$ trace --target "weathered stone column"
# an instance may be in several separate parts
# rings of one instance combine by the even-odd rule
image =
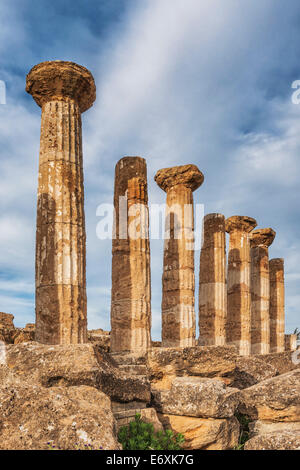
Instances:
[[[227,293],[228,291],[227,306],[227,319],[226,332],[227,342],[236,345],[240,355],[250,355],[251,349],[251,289],[250,266],[251,262],[250,255],[250,232],[256,227],[257,223],[255,219],[244,216],[232,216],[226,220],[225,229],[230,235],[228,260]]]
[[[268,248],[272,243],[277,233],[270,228],[254,230],[251,234],[251,238],[250,242],[251,248],[251,354],[268,354],[270,350],[270,292],[269,269],[269,257]]]
[[[202,244],[200,259],[199,290],[199,327],[200,333],[199,344],[204,345],[224,345],[226,341],[227,296],[226,273],[226,248],[225,219],[224,215],[212,213],[205,216],[203,221]]]
[[[284,337],[285,329],[285,299],[284,276],[284,260],[281,258],[275,258],[270,260],[269,264],[270,278],[270,352],[283,352],[285,348],[285,341]]]
[[[203,182],[204,176],[195,165],[185,165],[159,170],[155,176],[155,182],[167,193],[166,210],[166,223],[162,285],[163,283],[162,304],[162,347],[186,347],[195,345],[195,318],[194,295],[195,284],[194,269],[194,227],[193,204],[193,193]]]
[[[147,170],[145,158],[137,157],[124,157],[117,163],[115,171],[114,205],[115,211],[115,232],[112,244],[112,282],[111,305],[111,352],[135,352],[144,353],[151,345],[151,288],[150,265],[150,247],[148,231],[149,224],[148,216]]]
[[[285,337],[285,351],[295,351],[297,348],[297,335],[295,334],[286,334]]]
[[[34,67],[27,76],[26,91],[32,95],[36,102],[42,109],[38,193],[36,249],[36,341],[47,344],[59,344],[82,343],[87,341],[86,286],[85,224],[84,210],[81,121],[81,113],[90,108],[95,100],[95,85],[91,73],[85,68],[71,62],[54,61],[42,63]]]

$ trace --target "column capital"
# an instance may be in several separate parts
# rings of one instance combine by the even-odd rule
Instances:
[[[33,67],[28,74],[26,78],[26,91],[32,95],[37,104],[41,107],[46,103],[50,101],[56,100],[60,101],[65,100],[73,100],[78,103],[81,112],[85,111],[91,107],[96,97],[96,89],[94,80],[92,74],[84,67],[72,62],[58,61],[51,61],[43,62]]]
[[[273,242],[276,235],[276,233],[273,229],[269,228],[264,228],[266,229],[260,229],[254,230],[251,234],[250,243],[251,247],[260,246],[269,247]]]
[[[230,233],[236,231],[240,231],[250,233],[257,225],[257,221],[253,218],[246,216],[233,216],[226,219],[225,225],[225,229],[227,233]]]
[[[192,164],[177,166],[158,170],[154,178],[156,182],[160,188],[167,192],[173,187],[178,185],[182,185],[187,187],[194,191],[201,186],[204,180],[204,176],[197,166]]]
[[[284,258],[274,258],[269,261],[270,267],[275,270],[282,270],[284,267]]]

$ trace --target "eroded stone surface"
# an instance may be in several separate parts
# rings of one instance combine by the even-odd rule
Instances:
[[[102,449],[106,450],[121,449],[116,437],[116,425],[111,410],[110,399],[103,393],[94,388],[82,385],[78,387],[58,387],[46,388],[37,385],[21,384],[10,386],[0,386],[0,449],[11,450],[49,450],[49,444],[63,450],[85,449],[86,445],[93,449]]]
[[[189,164],[187,165],[178,166],[162,169],[156,173],[155,178],[156,183],[166,192],[174,186],[179,185],[183,185],[189,188],[193,191],[197,189],[200,185],[201,186],[204,180],[204,175],[201,173],[196,165]]]
[[[199,324],[200,336],[199,341],[201,345],[224,345],[226,341],[227,298],[226,269],[226,251],[225,228],[225,217],[221,214],[209,214],[204,217],[203,224],[203,235],[200,259],[199,292]]]
[[[297,335],[295,334],[287,334],[289,335],[285,335],[285,351],[295,351],[297,348]]]
[[[154,348],[149,351],[147,364],[152,383],[157,389],[164,390],[170,389],[173,379],[177,376],[219,377],[228,384],[233,383],[236,365],[237,353],[235,347],[226,345],[227,346],[215,346],[184,348]]]
[[[277,432],[292,431],[296,431],[300,432],[300,422],[269,422],[257,420],[249,423],[249,428],[252,438],[256,435]]]
[[[96,388],[109,396],[115,401],[126,402],[135,401],[150,402],[150,384],[145,378],[131,377],[119,370],[117,366],[102,349],[92,344],[70,345],[61,345],[49,346],[31,342],[6,347],[6,365],[0,365],[0,383],[8,385],[18,383],[24,383],[41,385],[46,387],[61,386],[73,386],[86,385]]]
[[[160,413],[184,416],[208,418],[228,418],[233,416],[238,404],[239,390],[232,388],[226,388],[225,384],[217,379],[209,379],[197,377],[181,377],[173,379],[170,391],[160,391],[152,390],[154,401],[154,405]]]
[[[162,347],[191,347],[195,345],[195,301],[194,296],[195,286],[194,263],[194,226],[193,203],[193,191],[202,184],[204,177],[195,165],[186,165],[159,170],[155,176],[155,181],[167,193],[166,208],[164,256],[162,284]]]
[[[36,246],[36,340],[45,344],[62,344],[83,343],[87,341],[86,295],[86,260],[85,243],[86,239],[84,213],[81,119],[81,113],[87,110],[95,101],[95,85],[92,75],[87,69],[71,62],[54,61],[41,63],[33,68],[27,76],[26,89],[42,109],[38,196]]]
[[[14,328],[14,324],[13,319],[14,321],[14,317],[13,315],[8,313],[0,312],[0,327],[11,328],[11,329]]]
[[[251,248],[251,354],[268,354],[270,350],[270,290],[269,267],[269,259],[268,248],[272,243],[275,237],[276,232],[270,228],[254,230],[251,234],[250,244]]]
[[[273,353],[266,355],[262,356],[261,355],[259,359],[267,364],[269,364],[273,366],[277,369],[279,375],[284,374],[298,368],[300,368],[300,363],[293,362],[293,358],[291,352],[289,351],[284,351],[286,352],[277,353]]]
[[[238,356],[236,363],[236,367],[234,375],[235,377],[232,386],[240,389],[244,389],[252,386],[262,381],[275,376],[278,375],[278,370],[272,365],[265,362],[260,359],[260,356],[252,356],[246,357]]]
[[[58,61],[49,61],[43,62],[33,67],[27,76],[26,83],[26,91],[33,96],[37,104],[41,107],[46,103],[50,101],[71,100],[77,101],[80,106],[80,111],[83,112],[91,107],[96,98],[96,89],[93,77],[89,71],[84,67],[72,62]]]
[[[184,435],[185,441],[183,445],[183,449],[188,450],[194,450],[198,449],[205,450],[227,450],[232,449],[238,444],[239,434],[239,424],[236,418],[234,417],[226,419],[207,419],[173,415],[167,414],[158,414],[159,418],[164,425],[166,429],[171,429],[176,433],[180,433]]]
[[[148,234],[148,216],[147,170],[145,158],[137,157],[124,157],[116,164],[115,175],[114,206],[115,210],[115,237],[112,243],[112,284],[111,307],[111,352],[146,352],[151,344],[150,332],[151,328],[151,290],[150,267],[150,248]]]
[[[253,420],[259,420],[273,422],[300,422],[300,369],[294,371],[268,379],[240,392],[240,404],[239,408],[242,413],[248,415]]]
[[[280,258],[276,258],[269,261],[270,280],[270,352],[283,352],[285,348],[284,338],[285,326],[285,299],[284,276],[284,260]]]
[[[233,216],[226,220],[225,228],[230,235],[229,248],[227,286],[228,292],[226,336],[228,343],[236,345],[240,355],[250,355],[251,349],[251,283],[250,268],[251,264],[250,251],[250,232],[254,229],[257,224],[256,220],[252,218],[244,216]]]
[[[300,431],[282,431],[278,432],[264,434],[260,434],[252,438],[246,442],[244,449],[247,450],[300,450]]]

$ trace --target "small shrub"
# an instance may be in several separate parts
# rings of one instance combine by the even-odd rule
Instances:
[[[180,450],[181,446],[184,442],[184,438],[182,434],[175,434],[170,430],[155,432],[154,431],[153,425],[142,420],[140,414],[136,414],[134,421],[130,422],[128,426],[122,426],[119,431],[118,436],[118,440],[122,445],[124,450]]]
[[[249,440],[250,436],[249,424],[251,421],[248,416],[240,414],[241,413],[236,413],[235,415],[238,420],[240,424],[240,431],[239,442],[237,446],[236,445],[235,450],[244,450],[244,446],[247,441]]]

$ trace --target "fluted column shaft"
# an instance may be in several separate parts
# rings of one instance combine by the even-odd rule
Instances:
[[[273,242],[276,233],[271,228],[254,230],[251,234],[251,238],[250,242],[251,248],[251,354],[268,354],[270,350],[270,291],[269,268],[269,247]]]
[[[114,205],[115,209],[115,237],[112,244],[112,284],[111,307],[111,352],[146,352],[151,345],[151,287],[150,264],[150,246],[148,232],[149,223],[148,216],[147,169],[145,159],[138,157],[125,157],[117,163],[115,173]]]
[[[269,261],[270,280],[270,352],[283,352],[285,348],[285,341],[284,337],[285,329],[285,299],[284,276],[284,259],[276,258]]]
[[[200,331],[199,344],[204,345],[224,345],[226,341],[227,296],[226,273],[226,247],[225,224],[225,217],[221,214],[209,214],[204,217],[203,223],[202,240],[202,246],[200,256],[199,295],[199,329]]]
[[[204,179],[203,175],[195,165],[185,165],[159,170],[155,176],[155,182],[167,193],[166,204],[166,214],[163,271],[162,280],[162,347],[190,347],[195,345],[195,298],[194,253],[194,223],[193,200],[193,191],[201,185]]]
[[[71,62],[53,61],[39,64],[33,68],[27,76],[26,91],[32,95],[36,102],[42,109],[38,189],[36,246],[36,340],[45,344],[63,344],[82,343],[87,341],[86,265],[86,260],[83,176],[81,114],[91,107],[95,99],[95,85],[91,73],[83,67]]]
[[[250,254],[250,232],[257,225],[254,219],[238,216],[234,216],[226,220],[226,229],[230,234],[229,244],[227,285],[228,293],[228,309],[226,331],[227,342],[236,345],[240,355],[250,355],[251,349],[251,288],[250,267],[251,263]]]
[[[270,293],[269,284],[268,253],[268,247],[262,246],[251,248],[251,329],[251,354],[268,354],[270,346],[270,331],[269,308],[269,297]]]
[[[42,110],[41,138],[39,170],[36,247],[36,339],[43,343],[52,344],[61,343],[66,344],[86,342],[87,338],[86,301],[86,263],[83,180],[81,130],[81,117],[78,105],[71,101],[51,101],[44,104]]]
[[[187,215],[184,218],[184,208],[188,205],[191,209],[193,206],[193,197],[192,190],[182,185],[178,185],[167,191],[166,212],[166,233],[170,237],[164,241],[164,255],[162,285],[162,347],[186,347],[195,345],[195,318],[194,295],[195,286],[194,271],[194,253],[193,249],[189,249],[189,244],[193,244],[193,214],[188,227]]]

